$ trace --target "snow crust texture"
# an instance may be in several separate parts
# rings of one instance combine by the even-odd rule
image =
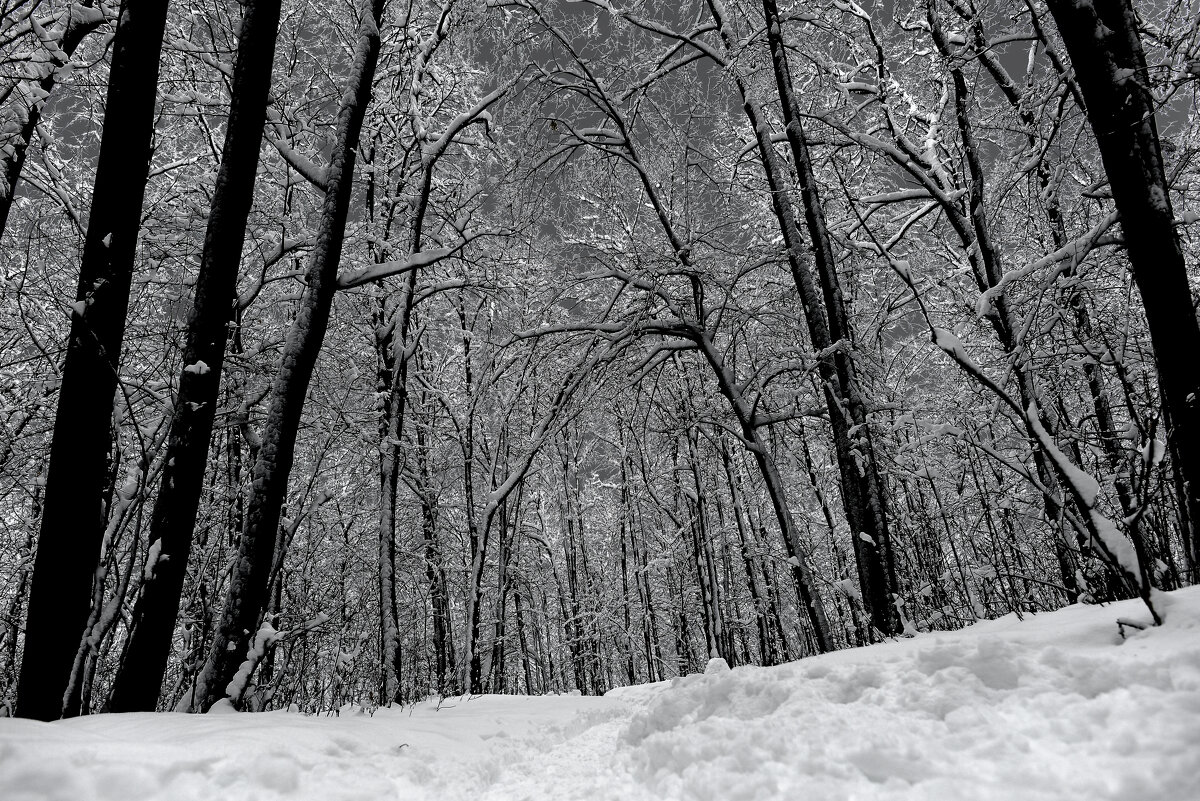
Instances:
[[[985,622],[965,630],[828,655],[774,668],[715,669],[669,682],[615,690],[603,698],[483,696],[360,714],[348,706],[337,716],[307,716],[287,712],[193,716],[174,714],[100,715],[52,724],[0,718],[0,796],[9,801],[78,801],[82,799],[329,799],[531,799],[708,799],[728,801],[775,799],[933,799],[1186,801],[1200,797],[1200,587],[1170,594],[1167,625],[1120,638],[1115,620],[1143,617],[1135,603],[1065,609],[1055,613]]]

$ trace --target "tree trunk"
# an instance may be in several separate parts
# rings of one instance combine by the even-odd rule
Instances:
[[[950,210],[955,219],[955,228],[974,268],[974,276],[980,291],[985,292],[997,286],[1003,277],[1002,249],[995,247],[995,236],[985,210],[986,181],[980,150],[969,113],[972,94],[965,77],[940,26],[935,0],[927,0],[926,15],[932,39],[940,55],[949,65],[953,89],[956,121],[968,174],[967,213]],[[1030,423],[1025,421],[1024,426],[1030,439],[1035,472],[1044,490],[1041,494],[1044,515],[1052,531],[1053,545],[1062,580],[1072,600],[1079,596],[1071,552],[1063,531],[1063,510],[1059,480],[1046,449],[1034,432]],[[1020,338],[1020,330],[1005,296],[997,295],[987,316],[1005,353],[1009,356],[1022,405],[1026,409],[1032,404],[1040,408],[1038,387]],[[1041,425],[1053,435],[1056,429],[1051,420],[1042,418]]]
[[[818,282],[814,282],[809,260],[801,255],[804,248],[782,168],[760,106],[754,100],[744,79],[735,72],[733,76],[742,100],[745,113],[755,133],[761,163],[768,182],[773,210],[782,234],[791,273],[804,311],[811,345],[819,355],[818,370],[824,390],[839,465],[844,506],[857,559],[862,592],[875,627],[886,636],[897,632],[897,619],[892,602],[895,580],[881,486],[865,421],[865,409],[854,388],[853,366],[846,352],[851,344],[833,268],[831,251],[823,255],[820,240],[828,238],[811,174],[802,188],[809,224],[820,226],[810,230],[825,268],[818,264]],[[787,128],[800,171],[808,161],[794,98],[788,93],[782,94],[785,117],[792,116]],[[731,59],[736,47],[718,3],[709,1],[710,10]],[[786,65],[776,60],[780,86],[787,83]],[[859,472],[859,458],[864,459],[864,472]],[[781,38],[771,49],[783,47]]]
[[[753,456],[762,476],[788,555],[801,603],[812,628],[815,645],[819,652],[827,652],[835,648],[821,596],[815,585],[813,575],[799,531],[787,502],[785,484],[767,444],[759,434],[760,428],[755,424],[753,408],[742,393],[741,385],[727,367],[707,335],[698,333],[695,341],[716,377],[721,394],[727,400],[740,425],[743,445]]]
[[[433,622],[433,644],[435,660],[435,688],[438,693],[444,695],[450,692],[456,672],[451,624],[449,595],[445,564],[437,532],[437,501],[428,464],[426,437],[423,429],[418,427],[416,433],[416,458],[419,484],[417,488],[421,509],[426,575],[429,582]]]
[[[23,658],[15,714],[49,721],[60,717],[80,640],[88,618],[92,586],[105,526],[104,491],[111,444],[110,427],[143,201],[148,176],[160,55],[167,10],[166,0],[127,0],[115,35],[98,164],[70,334],[64,366],[48,472],[44,509],[32,581]]]
[[[630,539],[636,569],[635,578],[641,610],[641,629],[647,667],[647,681],[655,681],[661,679],[663,662],[654,599],[650,583],[648,549],[645,518],[639,503],[632,511]],[[644,481],[648,477],[643,454],[641,464],[641,474]],[[626,470],[624,463],[632,461],[627,458],[623,461],[623,486],[630,475]],[[637,532],[641,532],[641,543],[638,542]]]
[[[231,91],[230,115],[211,206],[184,352],[162,477],[152,514],[149,538],[152,553],[158,547],[158,560],[151,580],[145,582],[135,604],[127,648],[114,682],[111,711],[154,711],[165,671],[189,558],[215,414],[247,220],[251,208],[267,106],[280,11],[280,0],[255,0],[246,6],[241,23]]]
[[[399,671],[398,656],[399,630],[395,581],[395,510],[399,476],[400,448],[408,393],[408,361],[415,356],[416,343],[410,341],[419,270],[414,266],[405,275],[400,301],[389,321],[386,311],[386,301],[381,302],[381,318],[376,329],[385,333],[377,337],[377,349],[380,355],[380,383],[386,399],[380,427],[380,515],[378,532],[379,546],[379,578],[381,613],[381,658],[384,677],[384,704],[395,702],[396,677]],[[410,255],[418,254],[423,246],[424,222],[430,199],[435,160],[422,161],[420,192],[410,227],[408,249]]]
[[[294,455],[296,438],[307,390],[329,320],[353,182],[356,151],[379,50],[379,26],[384,0],[373,0],[372,17],[361,22],[351,78],[339,110],[336,142],[328,167],[326,192],[316,244],[305,275],[307,288],[287,338],[279,368],[274,381],[258,459],[254,468],[252,494],[225,604],[204,669],[198,677],[194,692],[182,705],[190,711],[207,711],[217,700],[226,697],[239,704],[249,678],[243,664],[259,626],[259,619],[266,602],[276,534]]]
[[[832,356],[839,382],[827,386],[839,396],[829,407],[841,477],[842,494],[864,598],[873,626],[886,636],[898,633],[898,621],[893,599],[896,587],[894,558],[887,516],[887,495],[880,473],[852,351],[854,339],[837,271],[833,248],[802,124],[801,110],[793,89],[780,16],[775,0],[763,0],[768,42],[787,136],[799,182],[806,221],[823,298],[830,343],[844,343]],[[829,347],[813,342],[818,349]]]
[[[732,514],[738,537],[738,541],[754,611],[759,643],[759,661],[764,666],[777,664],[781,661],[777,650],[772,619],[775,610],[762,585],[756,556],[751,552],[748,533],[751,529],[747,522],[739,478],[735,476],[730,456],[723,441],[719,450],[732,501]]]
[[[687,447],[687,454],[695,498],[688,503],[692,538],[693,555],[702,609],[702,621],[708,659],[719,657],[732,664],[736,661],[730,647],[721,607],[722,601],[705,500],[704,489],[700,475],[698,446],[694,425],[683,433]]]
[[[1130,0],[1049,0],[1048,4],[1070,55],[1118,210],[1133,276],[1142,298],[1156,360],[1171,450],[1185,485],[1188,518],[1193,527],[1200,518],[1200,374],[1192,361],[1200,348],[1200,332],[1165,175],[1148,68],[1138,32],[1137,16]]]

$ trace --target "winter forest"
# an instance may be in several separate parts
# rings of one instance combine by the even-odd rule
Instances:
[[[699,674],[715,664],[773,666],[834,651],[956,631],[982,620],[1124,601],[1123,634],[1142,637],[1166,619],[1172,591],[1200,583],[1200,338],[1194,298],[1200,268],[1200,13],[1194,0],[685,0],[0,0],[0,714],[49,721],[103,712],[368,710],[463,694],[600,696],[616,688]]]

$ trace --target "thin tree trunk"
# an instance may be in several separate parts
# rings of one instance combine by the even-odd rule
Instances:
[[[744,503],[738,479],[735,475],[727,447],[721,442],[720,454],[732,501],[732,513],[745,572],[753,606],[759,641],[759,658],[762,665],[773,665],[780,662],[771,621],[772,606],[762,585],[756,556],[751,552]]]
[[[839,465],[844,506],[850,528],[864,600],[875,628],[885,635],[897,634],[899,622],[893,599],[896,589],[895,565],[887,514],[887,493],[879,471],[864,400],[852,352],[854,338],[837,271],[832,244],[802,124],[802,113],[793,88],[783,35],[782,21],[775,0],[763,0],[768,42],[787,136],[799,182],[806,221],[822,293],[830,343],[823,345],[813,342],[820,350],[839,342],[843,344],[832,356],[839,382],[827,385],[838,396],[829,409]]]
[[[693,554],[697,571],[697,578],[701,599],[703,629],[706,641],[706,658],[723,658],[732,663],[736,660],[730,648],[722,614],[719,583],[709,528],[704,491],[699,468],[699,456],[694,427],[684,433],[695,499],[688,504],[691,508],[691,523]]]
[[[826,612],[820,594],[816,588],[811,567],[806,556],[807,552],[787,502],[785,484],[768,446],[760,435],[760,429],[754,421],[754,413],[735,378],[725,365],[723,358],[716,350],[707,334],[699,333],[695,341],[716,377],[720,392],[726,399],[738,420],[741,430],[743,445],[753,456],[762,476],[787,551],[802,605],[813,630],[814,641],[819,652],[827,652],[835,647],[829,628]]]
[[[975,278],[981,293],[998,286],[1004,274],[1000,250],[994,244],[995,239],[985,211],[986,180],[969,108],[972,96],[962,69],[954,59],[949,43],[941,29],[935,0],[927,0],[927,18],[932,39],[943,59],[949,64],[954,97],[956,121],[968,170],[968,214],[957,214],[956,230],[975,267]],[[1041,492],[1043,509],[1047,522],[1053,528],[1053,543],[1062,581],[1073,601],[1079,594],[1069,546],[1063,533],[1063,512],[1059,479],[1044,446],[1034,432],[1029,421],[1024,421],[1030,439],[1035,472],[1045,491]],[[1010,358],[1022,405],[1027,409],[1032,404],[1040,409],[1039,392],[1018,334],[1019,330],[1006,297],[999,295],[994,298],[988,318],[1004,351]],[[1055,427],[1049,419],[1042,418],[1041,425],[1053,435]]]
[[[436,691],[440,694],[447,694],[450,690],[456,672],[451,624],[448,585],[444,561],[437,532],[437,498],[431,487],[432,477],[429,472],[425,432],[419,426],[416,431],[416,458],[418,473],[418,493],[421,510],[426,575],[429,582],[433,621],[433,645],[435,656]]]
[[[662,678],[662,668],[663,662],[658,631],[658,624],[649,575],[649,562],[645,537],[646,527],[640,503],[633,511],[634,517],[630,540],[633,551],[636,570],[635,578],[642,610],[641,629],[647,664],[647,679],[652,682]],[[623,462],[623,476],[628,476],[624,463],[629,461],[627,457]],[[640,546],[636,535],[637,531],[642,533]],[[643,468],[642,475],[646,479],[646,472]]]
[[[897,626],[891,597],[894,586],[894,566],[890,566],[890,549],[882,507],[870,505],[880,497],[859,475],[849,407],[847,389],[843,376],[851,363],[831,350],[837,341],[839,349],[851,347],[849,339],[834,339],[825,303],[835,286],[819,286],[814,280],[809,260],[803,256],[804,246],[788,192],[784,170],[775,151],[761,107],[752,97],[744,79],[734,71],[733,76],[743,103],[743,109],[755,133],[760,160],[767,179],[774,213],[783,237],[790,270],[803,308],[811,345],[819,354],[818,369],[830,418],[841,476],[843,502],[858,560],[860,583],[876,628],[885,635],[895,633]],[[735,42],[728,30],[720,2],[709,0],[709,8],[730,58],[736,53]],[[817,631],[819,647],[824,651],[830,646],[821,643],[821,632]],[[829,283],[829,276],[820,276],[823,285]]]
[[[630,552],[633,535],[627,469],[627,460],[622,441],[621,465],[620,518],[618,529],[621,577],[621,603],[623,622],[624,646],[622,650],[625,657],[625,672],[628,683],[632,685],[636,683],[632,606],[630,594]],[[623,440],[623,428],[621,434]]]
[[[7,152],[0,173],[3,177],[0,186],[0,235],[5,230],[30,143],[41,120],[41,113],[58,82],[59,70],[67,64],[62,55],[69,60],[84,38],[104,22],[104,12],[94,7],[93,0],[84,0],[78,4],[69,6],[63,13],[65,18],[61,35],[55,44],[57,52],[51,51],[51,60],[38,63],[38,69],[46,70],[45,74],[36,79],[36,91],[32,93],[28,108],[17,111],[21,122],[17,131],[6,139],[0,139],[0,149]],[[9,110],[16,110],[20,108],[17,102],[10,100]]]
[[[511,539],[506,499],[501,505],[498,516],[499,524],[497,557],[497,598],[493,632],[492,651],[489,674],[490,692],[505,693],[506,678],[505,673],[507,599],[509,587],[509,567]],[[520,491],[518,493],[517,506],[519,506]]]
[[[381,319],[377,330],[387,332],[377,338],[377,349],[380,355],[380,384],[386,386],[384,416],[381,422],[380,468],[379,571],[381,615],[381,657],[385,686],[384,691],[385,703],[392,704],[399,670],[398,657],[399,630],[395,581],[395,512],[399,475],[400,449],[408,392],[408,363],[415,353],[416,343],[410,341],[419,270],[414,267],[406,272],[399,305],[391,320]],[[425,215],[429,204],[435,161],[422,161],[420,191],[409,234],[408,251],[410,255],[418,254],[423,246]]]
[[[405,392],[404,382],[396,380],[403,371],[397,369],[395,351],[392,341],[396,335],[393,328],[387,335],[376,340],[379,363],[377,374],[377,389],[385,399],[383,412],[379,422],[379,503],[377,567],[379,602],[381,688],[379,703],[385,707],[398,701],[399,683],[399,631],[396,574],[395,514],[399,481],[400,437],[403,427]],[[387,298],[379,298],[380,318],[384,316]],[[385,319],[378,319],[377,331],[387,324]],[[405,324],[409,316],[404,313]]]
[[[522,665],[525,682],[525,694],[531,695],[536,692],[533,679],[532,668],[532,663],[535,655],[530,650],[525,619],[525,610],[518,578],[518,583],[514,588],[513,594],[514,610],[518,634]],[[535,641],[537,640],[535,631]]]

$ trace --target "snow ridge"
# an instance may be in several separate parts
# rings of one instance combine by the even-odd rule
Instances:
[[[0,786],[9,801],[104,799],[379,799],[531,801],[694,799],[698,801],[958,799],[977,801],[1108,799],[1126,801],[1177,801],[1197,797],[1194,770],[1200,752],[1200,587],[1171,593],[1172,613],[1164,626],[1118,633],[1117,619],[1145,619],[1145,608],[1132,601],[1103,607],[1075,606],[1053,613],[979,623],[960,632],[927,634],[892,643],[834,653],[772,668],[734,667],[713,659],[704,674],[613,691],[600,698],[578,696],[450,698],[368,713],[355,706],[317,717],[290,712],[213,715],[146,714],[96,715],[51,724],[0,718]]]

